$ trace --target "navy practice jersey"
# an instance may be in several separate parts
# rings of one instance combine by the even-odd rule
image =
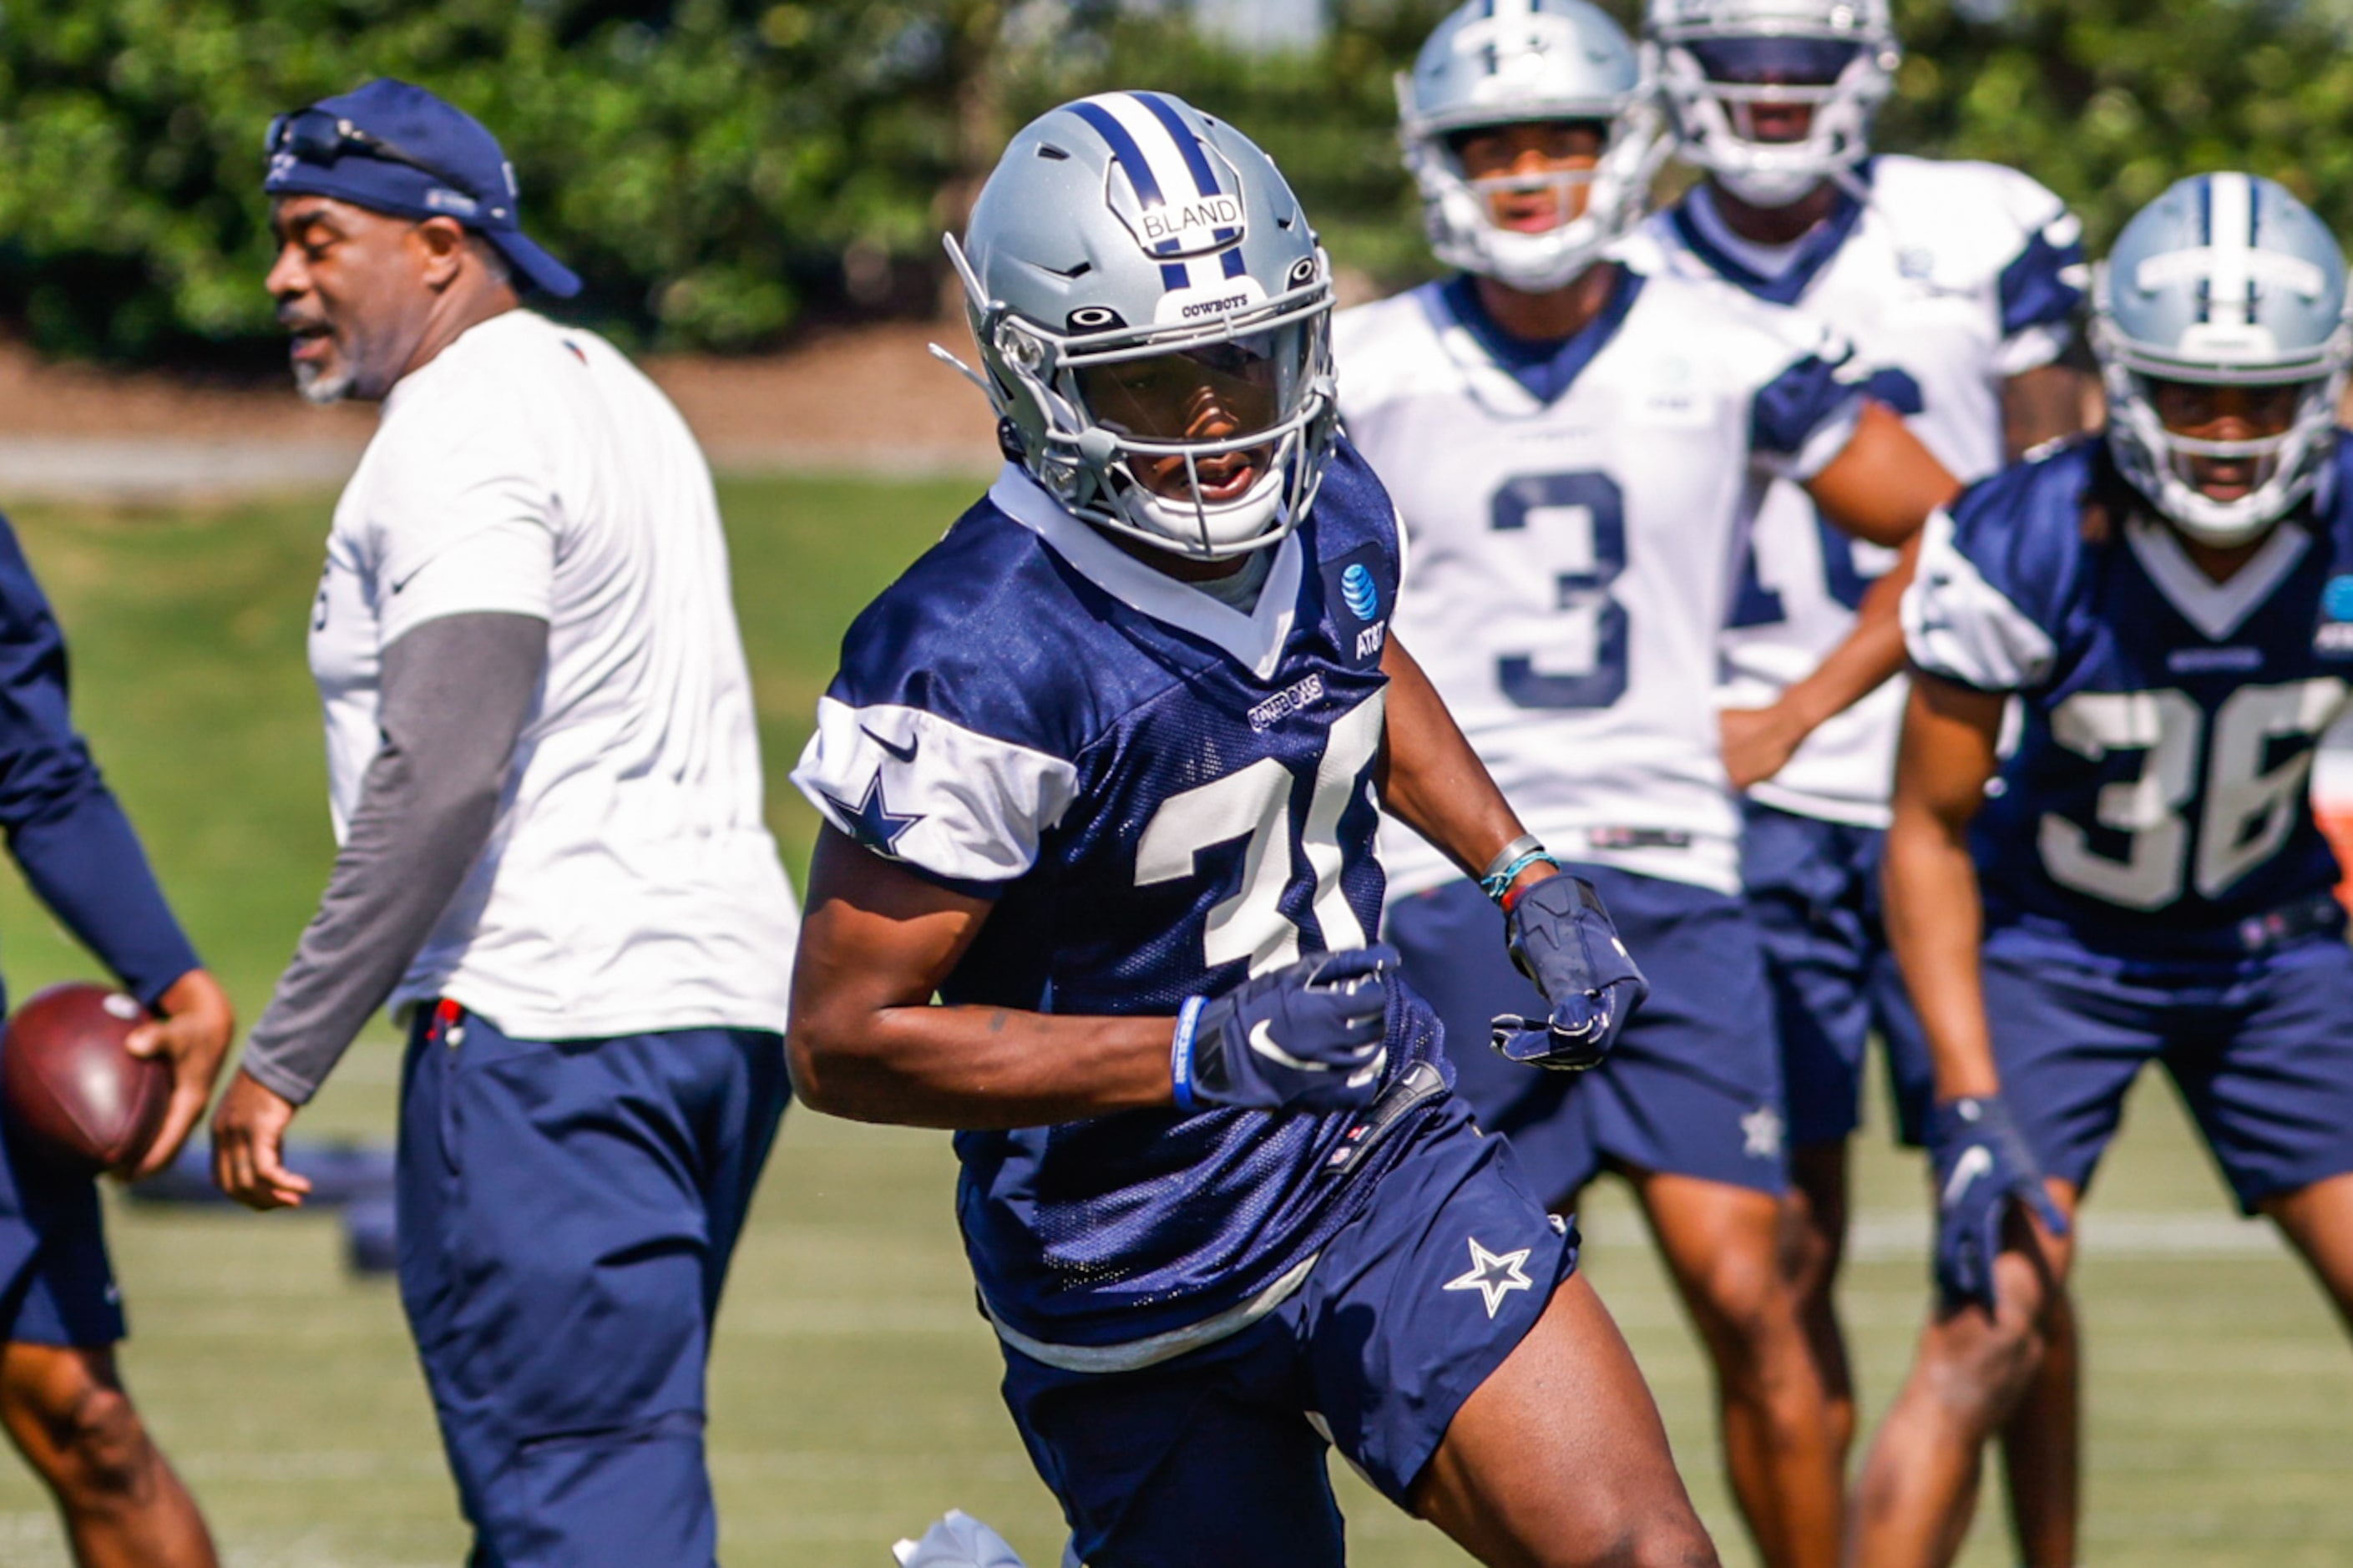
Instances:
[[[2027,941],[2122,959],[2232,958],[2263,947],[2292,910],[2305,925],[2339,874],[2314,821],[2306,787],[2318,737],[2343,707],[2353,669],[2353,449],[2340,446],[2316,506],[2298,509],[2226,583],[2211,582],[2115,471],[2103,439],[2088,437],[1977,485],[1932,521],[1903,615],[1911,659],[1926,672],[1980,689],[2021,694],[2021,735],[1972,828],[1991,942]],[[2085,501],[2095,500],[2107,526],[2086,539]]]
[[[836,828],[919,874],[995,900],[979,935],[941,990],[944,1000],[1081,1015],[1174,1015],[1187,995],[1217,993],[1306,953],[1363,946],[1378,923],[1384,880],[1371,847],[1378,814],[1370,778],[1384,733],[1383,644],[1399,576],[1394,509],[1366,465],[1341,443],[1308,520],[1278,546],[1255,610],[1246,615],[1143,564],[1067,512],[1017,468],[855,621],[795,781]],[[1169,1109],[1018,1131],[959,1133],[961,1221],[987,1303],[1007,1327],[1053,1345],[1103,1345],[1180,1328],[1252,1297],[1303,1261],[1346,1216],[1372,1166],[1325,1176],[1356,1124],[1350,1116]],[[1433,1029],[1418,1004],[1394,1010],[1386,1082],[1437,1051]]]
[[[70,721],[67,652],[58,626],[7,521],[0,517],[0,828],[6,831],[9,849],[41,900],[145,1004],[152,1006],[176,980],[198,966],[198,960],[164,901],[139,841]]]

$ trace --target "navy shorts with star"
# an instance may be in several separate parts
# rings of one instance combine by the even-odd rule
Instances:
[[[1458,1089],[1486,1129],[1507,1135],[1534,1183],[1550,1205],[1562,1205],[1607,1164],[1695,1177],[1779,1194],[1787,1189],[1786,1096],[1772,1004],[1757,924],[1740,900],[1701,887],[1582,864],[1570,868],[1594,884],[1651,990],[1601,1066],[1582,1074],[1549,1072],[1509,1061],[1492,1050],[1490,1019],[1499,1013],[1544,1016],[1547,1004],[1507,957],[1502,914],[1468,879],[1389,902],[1384,933],[1402,954],[1405,974],[1440,1016]]]
[[[1758,924],[1775,1003],[1789,1101],[1790,1142],[1796,1146],[1842,1142],[1859,1124],[1867,1046],[1875,1034],[1883,1047],[1899,1141],[1918,1147],[1933,1095],[1933,1068],[1923,1032],[1884,932],[1880,896],[1884,830],[1808,817],[1750,801],[1744,803],[1743,876],[1746,900]]]
[[[2121,1120],[2126,1093],[2143,1066],[2163,1061],[2243,1211],[2253,1214],[2262,1201],[2353,1170],[2353,949],[2332,934],[2238,966],[2174,965],[2136,975],[2010,945],[1998,934],[1989,942],[1982,963],[1986,1011],[2005,1100],[2046,1174],[2086,1188]]]
[[[1004,1395],[1039,1471],[1063,1505],[1077,1558],[1094,1568],[1341,1568],[1342,1526],[1324,1463],[1332,1445],[1388,1497],[1402,1503],[1462,1404],[1519,1344],[1577,1264],[1576,1233],[1548,1215],[1503,1141],[1481,1135],[1460,1100],[1445,1095],[1407,1132],[1414,1144],[1378,1183],[1362,1214],[1331,1238],[1297,1291],[1241,1332],[1142,1370],[1094,1373],[1051,1367],[1008,1347]]]

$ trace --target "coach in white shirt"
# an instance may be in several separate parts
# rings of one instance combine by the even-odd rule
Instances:
[[[299,1205],[309,1183],[282,1165],[282,1134],[372,1011],[387,1001],[408,1024],[399,1163],[400,1285],[481,1563],[582,1565],[712,1563],[716,1531],[702,1453],[703,1374],[712,1316],[733,1246],[788,1095],[780,1040],[797,911],[761,815],[762,785],[749,685],[729,594],[726,552],[706,465],[676,410],[605,341],[519,308],[523,287],[568,297],[579,280],[520,231],[512,172],[487,130],[422,89],[384,79],[272,122],[267,179],[280,252],[269,279],[305,396],[381,401],[382,425],[337,507],[311,625],[310,660],[323,700],[338,857],[329,885],[215,1119],[216,1174],[226,1191],[258,1208]]]

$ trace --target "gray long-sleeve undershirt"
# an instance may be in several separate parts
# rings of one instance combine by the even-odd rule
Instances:
[[[320,906],[248,1041],[242,1068],[268,1088],[299,1104],[313,1096],[366,1020],[388,997],[479,858],[494,826],[522,727],[537,695],[547,658],[549,623],[534,616],[471,612],[429,620],[402,636],[383,651],[380,673],[381,746],[364,776],[361,794]]]

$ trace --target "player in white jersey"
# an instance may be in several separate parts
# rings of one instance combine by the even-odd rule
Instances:
[[[1795,306],[1847,335],[1874,369],[1868,386],[1958,479],[1973,482],[2031,447],[2075,431],[2083,417],[2080,378],[2058,363],[2082,296],[2079,227],[2057,198],[2023,173],[1995,165],[1870,153],[1870,115],[1890,87],[1899,51],[1882,0],[1650,0],[1644,29],[1681,155],[1705,176],[1683,199],[1646,221],[1638,242],[1646,263],[1676,275],[1724,280],[1759,299]],[[1743,800],[1745,892],[1764,932],[1790,1094],[1793,1240],[1782,1256],[1799,1293],[1843,1448],[1854,1433],[1853,1388],[1832,1297],[1848,1216],[1846,1141],[1858,1124],[1865,1049],[1874,1031],[1885,1045],[1902,1140],[1918,1144],[1931,1083],[1925,1043],[1880,921],[1879,871],[1904,681],[1897,679],[1806,733],[1801,683],[1852,631],[1862,597],[1893,559],[1826,526],[1800,488],[1778,483],[1767,495],[1725,640],[1726,763]],[[2071,1563],[2072,1541],[2054,1535],[2073,1515],[2072,1444],[2016,1455],[2010,1470],[2035,1562]],[[2069,1427],[2070,1357],[2053,1358],[2050,1395]]]
[[[767,830],[749,681],[730,600],[726,549],[707,468],[682,420],[655,386],[603,340],[520,308],[520,288],[568,296],[579,280],[520,232],[512,172],[487,130],[423,89],[385,79],[273,121],[265,185],[280,248],[268,279],[305,395],[381,401],[382,423],[336,509],[309,644],[327,722],[331,801],[341,849],[322,902],[254,1033],[213,1124],[216,1176],[232,1195],[261,1209],[301,1204],[310,1183],[283,1165],[283,1133],[372,1012],[388,1000],[409,1026],[397,1166],[401,1290],[480,1563],[595,1565],[712,1563],[717,1531],[703,1458],[704,1359],[733,1247],[789,1093],[781,1039],[797,913]]]
[[[1396,498],[1412,549],[1397,624],[1529,828],[1599,886],[1654,990],[1609,1060],[1583,1079],[1529,1079],[1485,1050],[1487,1016],[1535,1000],[1506,967],[1483,960],[1494,926],[1478,890],[1395,824],[1385,828],[1392,938],[1440,1011],[1462,1088],[1488,1129],[1508,1134],[1548,1197],[1564,1206],[1605,1165],[1629,1173],[1716,1363],[1732,1483],[1767,1562],[1830,1563],[1839,1551],[1841,1478],[1822,1388],[1775,1254],[1787,1173],[1781,1074],[1757,933],[1739,901],[1739,815],[1723,767],[1713,699],[1718,651],[1757,496],[1775,477],[1799,483],[1858,535],[1897,548],[1953,485],[1894,416],[1862,397],[1860,369],[1834,333],[1718,282],[1636,273],[1602,254],[1637,218],[1660,146],[1634,49],[1613,22],[1581,0],[1473,0],[1439,26],[1401,88],[1409,162],[1422,183],[1437,253],[1465,274],[1341,316],[1335,329],[1344,420]],[[1901,655],[1889,592],[1813,689],[1832,712],[1892,673]]]

